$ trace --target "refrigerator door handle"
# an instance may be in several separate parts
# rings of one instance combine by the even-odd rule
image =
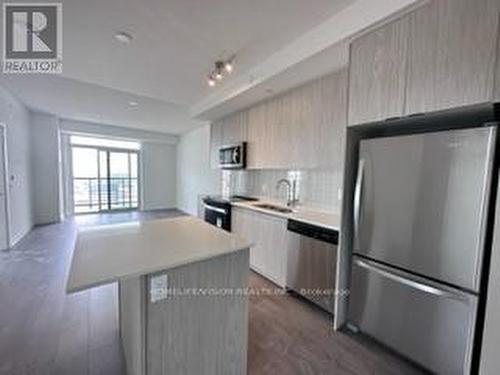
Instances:
[[[357,174],[356,181],[354,197],[354,236],[355,248],[359,248],[359,230],[361,211],[363,182],[364,178],[365,159],[360,159],[359,161]]]
[[[425,293],[444,298],[459,300],[468,303],[470,302],[471,296],[459,291],[453,291],[423,283],[401,276],[388,270],[383,266],[376,265],[372,262],[359,259],[354,259],[355,264],[366,269],[377,273],[381,276]]]

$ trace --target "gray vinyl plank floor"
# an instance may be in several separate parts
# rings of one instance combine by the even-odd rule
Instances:
[[[148,212],[129,212],[81,215],[61,223],[37,227],[9,251],[0,252],[0,375],[97,375],[125,375],[124,359],[119,340],[117,292],[117,284],[112,284],[69,295],[64,292],[77,227],[89,225],[104,225],[135,220],[146,220],[184,215],[178,210],[163,210]],[[331,328],[331,319],[327,314],[295,296],[288,295],[270,296],[250,297],[249,355],[248,364],[249,374],[418,374],[418,370],[383,348],[343,333],[334,333]],[[253,273],[250,280],[251,288],[274,288],[273,284]]]
[[[184,215],[178,210],[163,210],[146,212],[128,212],[81,215],[61,223],[36,227],[9,251],[0,252],[0,374],[19,375],[89,374],[94,375],[101,374],[106,375],[125,374],[123,356],[119,340],[118,321],[117,285],[113,284],[69,295],[65,294],[65,285],[78,226],[97,225],[105,225],[134,220],[144,220]]]

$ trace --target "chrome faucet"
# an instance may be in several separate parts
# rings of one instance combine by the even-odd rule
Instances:
[[[280,187],[284,183],[287,187],[287,200],[286,205],[289,207],[293,207],[298,202],[296,180],[291,181],[287,179],[283,178],[284,179],[280,179],[277,183],[276,188],[278,191]]]

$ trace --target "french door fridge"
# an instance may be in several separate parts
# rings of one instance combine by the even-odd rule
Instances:
[[[364,139],[360,144],[354,207],[354,244],[348,319],[350,325],[371,336],[427,369],[440,374],[468,373],[469,369],[480,282],[496,129],[492,126],[409,135]]]

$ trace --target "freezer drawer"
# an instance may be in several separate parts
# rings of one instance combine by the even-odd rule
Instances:
[[[479,288],[486,217],[493,157],[495,128],[486,127],[390,137],[367,139],[360,142],[358,175],[355,198],[355,253],[428,277],[477,292]]]
[[[477,297],[421,278],[415,278],[403,272],[354,256],[353,263],[348,315],[349,324],[357,327],[361,332],[365,333],[431,371],[441,374],[469,374],[470,360],[477,304]]]

